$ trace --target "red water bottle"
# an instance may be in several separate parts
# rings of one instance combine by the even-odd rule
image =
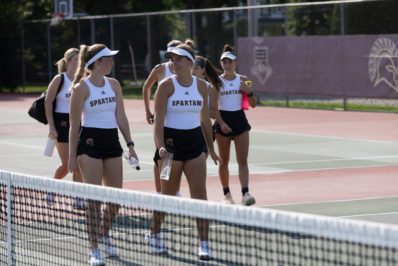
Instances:
[[[242,92],[242,103],[241,108],[244,110],[248,110],[249,108],[249,100],[248,96],[246,92]],[[250,87],[251,87],[252,83],[252,81],[251,80],[247,80],[246,82],[245,80],[245,84]]]

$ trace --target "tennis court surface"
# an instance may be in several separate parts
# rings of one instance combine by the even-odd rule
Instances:
[[[189,199],[189,190],[184,179],[181,190],[183,198],[162,197],[155,194],[152,173],[153,140],[152,127],[146,124],[142,101],[125,100],[128,115],[142,168],[139,172],[124,166],[125,187],[122,191],[53,180],[49,179],[60,160],[55,156],[50,158],[42,156],[48,128],[30,119],[26,113],[32,97],[11,98],[1,95],[0,120],[0,167],[3,171],[0,184],[1,229],[0,234],[0,264],[7,264],[11,249],[14,265],[87,265],[88,244],[84,211],[73,209],[72,204],[76,197],[84,198],[86,202],[98,201],[122,206],[110,234],[118,250],[118,257],[105,259],[107,265],[361,265],[398,265],[398,251],[398,188],[396,178],[398,167],[398,142],[396,114],[363,113],[267,108],[260,107],[249,111],[247,115],[252,126],[249,161],[250,167],[250,192],[257,197],[256,207],[226,206],[219,203],[222,191],[217,175],[217,168],[209,160],[207,185],[209,202],[198,202]],[[144,237],[150,226],[153,211],[168,212],[162,230],[168,255],[154,255]],[[196,223],[197,218],[210,220],[209,241],[214,258],[206,263],[197,258],[198,243]],[[237,166],[232,151],[231,166],[231,189],[238,203],[240,187],[237,176]],[[44,198],[49,191],[56,194],[55,204],[49,206]],[[9,227],[12,231],[12,249],[8,245]],[[11,202],[7,201],[7,194],[13,198]]]

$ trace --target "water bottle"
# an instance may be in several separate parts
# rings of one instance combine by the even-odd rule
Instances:
[[[242,101],[241,108],[244,110],[248,110],[249,108],[250,102],[249,104],[249,99],[247,93],[243,92],[242,95]],[[245,84],[249,87],[253,86],[252,85],[252,81],[251,80],[247,80],[246,82],[245,80]]]
[[[167,180],[169,180],[171,168],[173,160],[173,153],[172,151],[168,149],[168,153],[166,157],[164,158],[162,158],[162,165],[160,173],[160,179]]]
[[[140,170],[139,161],[134,157],[130,157],[129,151],[124,151],[123,156],[123,158],[127,161],[129,165],[137,170],[137,171]]]
[[[44,155],[50,157],[53,155],[54,148],[56,143],[56,139],[50,138],[48,138],[43,154]]]

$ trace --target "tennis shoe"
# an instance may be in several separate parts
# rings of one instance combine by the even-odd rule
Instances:
[[[89,262],[88,260],[89,265],[94,266],[100,266],[105,265],[105,264],[100,251],[98,248],[94,248],[96,249],[92,249],[89,254]]]
[[[117,250],[115,246],[112,242],[109,236],[102,236],[100,240],[100,242],[102,245],[103,250],[109,257],[113,257],[117,256]]]
[[[198,255],[200,260],[207,260],[211,259],[211,253],[208,242],[206,241],[200,241],[200,243],[198,251]]]
[[[152,253],[159,254],[166,254],[167,252],[166,248],[165,247],[162,235],[160,233],[156,234],[152,234],[149,232],[145,234],[145,239],[148,243],[152,251]]]
[[[223,199],[223,203],[229,204],[233,204],[235,203],[232,197],[232,195],[229,191],[226,195],[224,195]]]
[[[73,209],[81,210],[85,210],[86,209],[86,205],[84,199],[79,197],[76,197],[74,200],[72,205]]]
[[[249,206],[255,204],[255,202],[256,202],[254,197],[248,192],[246,192],[242,198],[242,205]]]

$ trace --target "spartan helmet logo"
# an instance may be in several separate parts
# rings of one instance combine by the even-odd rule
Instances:
[[[391,88],[398,92],[398,64],[397,60],[398,56],[398,50],[397,46],[391,39],[387,38],[378,38],[374,43],[370,51],[368,68],[369,72],[369,77],[374,87],[375,87],[382,83],[387,84]]]

